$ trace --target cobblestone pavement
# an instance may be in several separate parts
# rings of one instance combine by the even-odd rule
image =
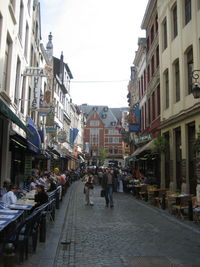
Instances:
[[[200,228],[193,223],[181,221],[170,215],[167,212],[154,207],[142,201],[136,200],[131,194],[114,193],[114,209],[106,208],[104,198],[100,198],[100,187],[96,186],[94,190],[94,206],[85,206],[82,182],[76,182],[73,188],[73,194],[71,194],[70,202],[66,216],[66,220],[60,238],[54,263],[54,267],[66,266],[85,267],[115,267],[128,266],[139,267],[137,266],[147,267],[182,266],[186,267],[200,266]]]
[[[168,214],[168,212],[154,207],[142,201],[136,199],[130,194],[114,193],[114,209],[106,208],[104,198],[100,198],[100,187],[96,186],[94,190],[94,206],[85,206],[83,190],[83,183],[79,181],[72,184],[60,205],[60,209],[56,211],[56,221],[48,223],[47,238],[45,243],[38,243],[36,254],[30,255],[28,259],[21,267],[109,267],[195,267],[200,266],[200,227],[191,222],[181,221]]]

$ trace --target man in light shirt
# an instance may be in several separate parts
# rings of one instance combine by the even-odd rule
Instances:
[[[105,195],[106,207],[109,207],[109,204],[112,209],[114,207],[113,198],[113,191],[114,181],[114,177],[111,169],[108,168],[104,174],[102,180],[101,185],[103,190],[104,188],[105,192]]]
[[[10,189],[7,193],[3,195],[2,200],[5,204],[9,205],[14,204],[17,202],[17,198],[15,194],[17,193],[18,189],[16,185],[10,185]]]

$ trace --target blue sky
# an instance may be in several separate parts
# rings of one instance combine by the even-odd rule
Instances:
[[[64,60],[69,66],[74,78],[71,84],[71,95],[74,103],[78,105],[84,103],[92,105],[107,105],[110,107],[117,107],[128,106],[127,99],[127,87],[130,76],[130,70],[137,48],[138,37],[145,37],[145,32],[140,29],[141,23],[144,15],[148,0],[142,0],[138,1],[130,0],[41,0],[42,41],[45,46],[48,40],[48,34],[52,31],[54,50],[54,56],[59,57],[62,50],[64,55]]]

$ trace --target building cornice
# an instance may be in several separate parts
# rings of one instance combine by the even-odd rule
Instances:
[[[148,25],[150,19],[154,8],[155,8],[157,0],[149,0],[146,8],[144,16],[142,21],[141,28],[141,29],[145,29],[143,30],[147,29]]]
[[[182,110],[178,113],[165,120],[163,120],[163,117],[159,128],[162,129],[163,129],[176,124],[191,117],[199,114],[200,108],[200,102],[198,102],[191,107],[187,109]]]

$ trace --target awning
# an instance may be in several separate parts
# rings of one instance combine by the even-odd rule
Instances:
[[[140,147],[136,149],[132,155],[130,156],[136,156],[140,154],[145,151],[151,151],[151,152],[155,150],[154,140],[151,140],[151,141]]]
[[[28,128],[23,123],[14,113],[0,98],[0,113],[2,113],[5,117],[9,119],[14,123],[17,125],[27,133],[27,135],[31,135],[31,134]]]
[[[29,116],[28,121],[27,128],[28,128],[32,135],[28,137],[28,148],[38,154],[42,153],[41,152],[41,139],[38,131],[32,119]]]

